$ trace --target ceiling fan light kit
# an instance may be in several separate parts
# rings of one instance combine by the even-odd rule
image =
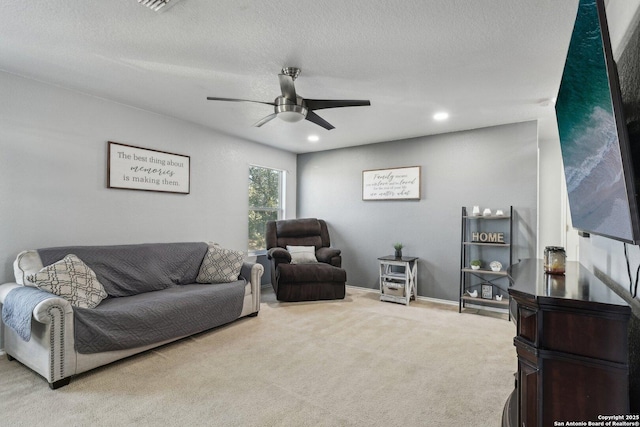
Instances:
[[[292,103],[289,99],[281,97],[276,98],[275,112],[278,118],[284,121],[292,123],[300,121],[306,118],[308,111],[308,109],[304,106],[303,99],[299,97],[296,98],[296,103]]]
[[[370,106],[370,100],[326,100],[306,99],[298,96],[295,89],[294,82],[301,72],[300,68],[292,67],[284,67],[278,76],[282,95],[275,98],[273,103],[268,102],[229,98],[211,97],[207,97],[208,100],[220,101],[243,102],[251,102],[272,105],[274,108],[274,113],[265,117],[254,124],[258,128],[276,117],[284,121],[292,123],[305,119],[328,130],[334,129],[334,126],[329,123],[316,114],[313,110],[344,107],[359,106]]]

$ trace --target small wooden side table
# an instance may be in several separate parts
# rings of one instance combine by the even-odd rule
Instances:
[[[405,257],[397,258],[391,255],[378,258],[380,271],[379,277],[380,289],[380,300],[400,303],[408,305],[411,299],[415,300],[417,292],[417,273],[418,257]]]

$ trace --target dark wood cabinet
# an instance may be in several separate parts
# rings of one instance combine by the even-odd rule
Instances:
[[[512,314],[516,323],[516,334],[514,341],[518,362],[515,391],[505,406],[503,426],[516,425],[520,427],[553,426],[555,422],[599,421],[598,415],[620,415],[629,413],[629,384],[628,325],[631,311],[626,302],[586,269],[577,263],[568,262],[565,275],[546,275],[542,260],[525,260],[509,268],[510,287],[509,292],[512,299]]]

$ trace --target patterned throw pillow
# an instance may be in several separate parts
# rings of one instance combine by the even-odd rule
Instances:
[[[220,246],[214,245],[210,245],[200,267],[199,273],[196,279],[197,283],[225,283],[237,281],[243,264],[244,258],[243,252],[221,248]]]
[[[39,272],[29,275],[28,279],[41,289],[50,292],[67,300],[74,306],[84,308],[95,308],[107,295],[103,286],[98,280],[93,270],[90,268],[74,254],[69,254],[59,261],[43,268]]]
[[[301,264],[318,263],[317,259],[315,255],[315,246],[291,246],[287,245],[287,250],[290,254],[292,259],[290,264]]]

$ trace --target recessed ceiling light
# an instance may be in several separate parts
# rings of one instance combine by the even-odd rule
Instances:
[[[309,137],[307,138],[309,142],[318,142],[319,140],[319,136],[315,135],[309,135],[311,136],[307,136]]]
[[[156,12],[164,11],[170,7],[165,7],[170,3],[172,3],[168,6],[172,6],[180,0],[138,0],[138,4],[139,3],[143,5]]]
[[[441,121],[446,120],[449,116],[450,115],[446,112],[439,112],[433,115],[433,119],[437,121]]]

